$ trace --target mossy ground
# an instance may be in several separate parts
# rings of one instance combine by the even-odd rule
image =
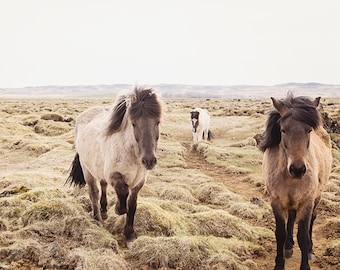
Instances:
[[[179,269],[272,269],[275,250],[274,221],[264,188],[261,172],[262,155],[256,148],[254,136],[262,132],[266,113],[270,106],[270,100],[165,100],[165,113],[158,153],[159,164],[155,170],[151,171],[147,182],[139,194],[135,223],[135,229],[138,237],[128,250],[125,246],[122,231],[125,217],[114,214],[115,195],[112,188],[108,189],[109,204],[108,217],[101,229],[92,219],[91,206],[86,187],[82,189],[68,187],[65,183],[74,154],[74,121],[81,112],[92,105],[108,105],[114,101],[97,99],[59,100],[20,100],[8,99],[2,101],[0,112],[0,214],[0,268],[7,269]],[[332,173],[319,208],[320,212],[315,224],[314,243],[317,259],[313,264],[313,269],[330,269],[339,263],[339,224],[340,160],[339,150],[334,143],[333,155],[334,159]],[[211,111],[213,140],[193,146],[190,123],[190,110],[198,105]],[[299,262],[299,251],[296,245],[293,259],[287,261],[287,268],[296,269]],[[340,100],[333,98],[331,107],[323,106],[330,116],[335,117]]]

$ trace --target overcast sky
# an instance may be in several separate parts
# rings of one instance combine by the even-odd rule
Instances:
[[[160,83],[173,83],[219,85],[251,84],[256,85],[271,85],[289,82],[314,82],[340,84],[340,0],[205,0],[34,0],[0,0],[0,87],[11,87],[57,85],[81,85],[98,84],[135,83],[152,85]]]

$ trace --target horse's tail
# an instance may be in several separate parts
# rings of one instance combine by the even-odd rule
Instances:
[[[213,137],[211,132],[209,128],[208,133],[208,141],[212,141],[211,140]]]
[[[86,183],[83,172],[80,162],[78,153],[76,153],[75,157],[72,163],[71,170],[70,174],[66,181],[66,183],[70,183],[70,185],[79,186],[80,188],[86,185]]]

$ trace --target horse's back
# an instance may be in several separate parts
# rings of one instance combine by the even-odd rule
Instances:
[[[79,115],[76,121],[76,125],[75,130],[76,130],[76,134],[85,126],[99,116],[104,115],[108,113],[110,108],[108,107],[94,106],[96,107],[91,107],[83,112]]]

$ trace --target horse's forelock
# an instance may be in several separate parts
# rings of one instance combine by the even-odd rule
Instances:
[[[157,96],[154,91],[150,88],[136,87],[134,91],[134,96],[132,104],[131,102],[131,107],[129,108],[129,112],[132,119],[136,119],[142,117],[162,118],[161,117],[161,111],[162,113],[161,105],[157,98]]]
[[[320,125],[321,121],[320,115],[315,106],[310,98],[302,96],[300,97],[296,97],[290,96],[287,100],[289,101],[287,102],[283,101],[284,103],[288,108],[287,112],[281,117],[280,121],[282,121],[286,119],[291,116],[294,119],[298,121],[303,122],[315,129],[316,128]]]
[[[291,93],[288,93],[287,98],[281,101],[286,108],[286,111],[282,117],[277,110],[270,111],[267,120],[263,137],[259,145],[259,149],[264,152],[268,148],[278,145],[281,141],[280,122],[290,117],[298,121],[303,122],[315,129],[319,126],[321,122],[321,118],[319,113],[313,102],[310,98],[302,96],[298,97],[294,97]]]

